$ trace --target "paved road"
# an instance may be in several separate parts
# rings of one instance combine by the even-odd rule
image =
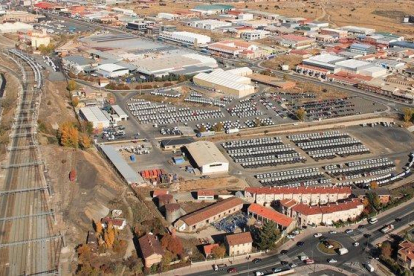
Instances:
[[[250,261],[245,263],[232,266],[227,262],[228,267],[234,267],[238,270],[238,275],[247,275],[257,271],[269,271],[275,267],[282,267],[279,262],[284,260],[298,264],[298,266],[305,266],[298,258],[299,254],[304,253],[309,257],[315,259],[315,266],[309,265],[318,271],[317,264],[327,264],[327,258],[334,258],[339,261],[334,266],[344,270],[349,271],[358,275],[371,275],[362,267],[362,263],[367,261],[369,256],[368,251],[376,246],[370,243],[385,234],[377,230],[389,223],[393,223],[396,229],[405,225],[414,220],[414,201],[406,205],[379,217],[377,223],[372,225],[366,225],[361,229],[355,229],[352,234],[347,234],[340,232],[333,234],[328,233],[330,229],[321,227],[320,231],[326,238],[338,241],[345,247],[349,249],[349,253],[342,256],[334,255],[330,256],[320,252],[316,247],[320,240],[312,236],[302,239],[305,243],[303,247],[299,247],[295,246],[291,247],[286,255],[279,254],[263,258],[259,264],[254,264]],[[226,275],[227,271],[216,271],[209,270],[207,271],[201,271],[197,273],[189,274],[193,276],[204,275]],[[361,246],[355,247],[351,244],[357,240]],[[372,236],[367,239],[362,235],[369,232]],[[395,222],[396,217],[402,218],[400,222]],[[318,231],[313,228],[306,231]],[[366,241],[369,245],[365,246]]]

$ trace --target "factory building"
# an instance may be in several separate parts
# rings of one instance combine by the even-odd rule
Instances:
[[[309,58],[304,60],[303,59],[303,64],[328,70],[333,73],[335,73],[340,70],[336,69],[335,63],[346,60],[346,58],[337,55],[329,54],[321,54]]]
[[[257,50],[258,52],[258,48],[256,45],[248,43],[249,42],[239,41],[221,41],[219,42],[213,43],[208,45],[208,49],[215,52],[229,56],[252,56],[248,54],[253,54],[254,57]]]
[[[6,22],[8,23],[0,24],[0,33],[4,34],[5,33],[13,33],[22,32],[26,33],[31,31],[33,30],[33,26],[25,23],[19,22],[12,23],[8,22]]]
[[[320,34],[325,35],[330,35],[339,39],[347,37],[348,33],[348,31],[344,30],[328,28],[323,28],[320,30]]]
[[[234,6],[230,5],[218,4],[215,4],[211,5],[199,5],[192,9],[190,10],[196,12],[197,12],[204,15],[223,14],[228,12],[232,10],[234,10]]]
[[[159,38],[164,39],[180,43],[197,47],[203,47],[207,46],[207,44],[211,42],[211,38],[208,36],[184,31],[182,32],[167,32],[163,31],[165,32],[161,32]]]
[[[335,64],[340,71],[349,73],[354,74],[360,74],[365,76],[369,76],[375,78],[383,76],[387,73],[386,69],[375,65],[369,62],[359,60],[351,59],[350,59],[338,62]]]
[[[80,116],[85,120],[91,123],[92,123],[94,129],[101,129],[109,127],[111,124],[111,118],[109,114],[105,111],[104,111],[98,108],[100,107],[92,106],[94,107],[84,107],[79,110]]]
[[[238,68],[239,69],[229,70],[225,71],[221,69],[217,69],[209,74],[205,73],[201,73],[193,77],[193,82],[197,85],[213,89],[226,95],[238,98],[244,97],[254,93],[256,89],[251,84],[251,79],[244,76],[252,74],[252,72],[248,67]]]
[[[129,74],[129,70],[127,67],[121,66],[117,64],[101,64],[103,65],[99,65],[98,68],[97,73],[102,76],[108,78],[114,78],[122,76]]]
[[[355,36],[366,35],[370,35],[374,33],[375,33],[375,29],[361,27],[353,26],[343,26],[345,27],[341,27],[340,29],[348,32],[348,36]]]
[[[185,146],[190,162],[194,165],[193,166],[198,168],[202,174],[227,173],[229,168],[229,163],[228,161],[216,146],[214,143],[207,141],[198,141]]]
[[[197,28],[201,29],[212,30],[219,28],[232,26],[232,23],[216,20],[194,20],[192,21],[187,22],[187,23],[188,26]]]
[[[377,53],[376,52],[376,47],[372,45],[359,43],[353,43],[350,47],[350,52],[362,54],[366,55],[371,54]]]
[[[277,38],[281,46],[288,47],[294,49],[302,49],[311,47],[315,43],[315,39],[291,34],[287,34],[289,35],[283,35]]]
[[[249,41],[254,40],[263,39],[269,36],[270,34],[270,32],[269,31],[261,30],[253,30],[249,31],[244,31],[240,34],[240,38]]]

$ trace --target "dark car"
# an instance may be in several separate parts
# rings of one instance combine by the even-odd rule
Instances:
[[[284,255],[288,253],[288,250],[281,250],[280,253],[282,255]]]
[[[259,263],[263,260],[259,258],[255,258],[255,260],[254,258],[252,262],[255,264]]]
[[[398,217],[399,218],[395,218],[396,223],[397,222],[400,222],[402,219]]]
[[[356,228],[361,229],[365,227],[366,226],[362,225],[358,225],[358,227]]]
[[[299,247],[303,246],[304,244],[304,242],[302,241],[299,242],[298,241],[296,245]]]
[[[366,232],[363,236],[366,238],[372,237],[371,236],[371,234],[367,233]]]
[[[288,265],[288,262],[286,261],[281,261],[281,263],[280,261],[281,265]]]
[[[237,269],[233,267],[234,268],[229,268],[227,271],[227,273],[237,273]]]

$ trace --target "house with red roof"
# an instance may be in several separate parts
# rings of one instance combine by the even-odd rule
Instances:
[[[213,243],[215,244],[208,244],[203,246],[203,250],[206,258],[207,258],[212,254],[212,250],[217,247],[219,247],[219,244],[217,243]]]
[[[234,256],[247,254],[251,253],[253,248],[252,243],[253,243],[253,239],[250,232],[243,232],[241,233],[231,234],[226,236],[225,239],[225,243],[227,251],[229,256]]]
[[[199,190],[197,193],[197,200],[214,200],[215,198],[215,192],[212,190]]]
[[[248,215],[255,218],[259,221],[264,222],[272,221],[276,223],[280,230],[286,230],[287,233],[293,231],[296,226],[295,220],[285,215],[274,210],[255,203],[252,203],[248,208]]]
[[[414,268],[414,243],[407,240],[405,240],[399,244],[399,247],[397,256],[397,260],[398,264],[405,268],[410,269]]]
[[[295,204],[292,202],[285,202],[281,205],[282,213],[289,216],[296,221],[297,225],[303,226],[308,225],[331,225],[336,222],[341,221],[346,221],[350,219],[352,220],[357,218],[363,212],[364,208],[362,201],[358,199],[354,199],[342,202],[332,203],[324,205],[311,206],[307,204],[301,203]]]
[[[102,227],[105,228],[111,223],[115,229],[122,230],[124,229],[127,223],[125,219],[121,218],[116,218],[104,217],[106,218],[102,218],[101,221]]]
[[[140,256],[143,258],[145,267],[148,268],[155,264],[156,264],[160,263],[164,254],[164,251],[159,240],[158,239],[153,233],[149,233],[138,239],[140,254]]]
[[[254,202],[258,204],[267,206],[275,202],[285,199],[292,199],[300,203],[311,205],[326,204],[349,198],[352,193],[351,187],[333,187],[329,186],[309,187],[302,186],[298,187],[247,187],[244,192],[245,199],[250,202]]]

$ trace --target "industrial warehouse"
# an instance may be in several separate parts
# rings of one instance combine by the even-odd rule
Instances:
[[[253,94],[255,91],[255,87],[251,83],[251,79],[245,76],[252,74],[252,70],[246,67],[242,67],[244,68],[239,68],[225,71],[221,69],[214,70],[212,73],[201,73],[193,77],[193,82],[198,85],[209,88],[222,93],[229,96],[240,98]]]
[[[195,165],[199,169],[202,174],[224,173],[228,172],[229,167],[229,163],[227,160],[219,150],[212,142],[204,141],[200,141],[189,144],[185,146],[189,156]]]

